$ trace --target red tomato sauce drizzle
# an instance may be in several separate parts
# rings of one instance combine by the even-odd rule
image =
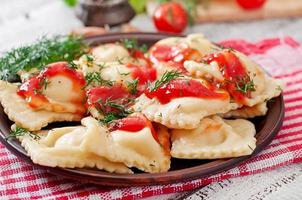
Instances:
[[[238,57],[232,52],[229,50],[224,50],[222,51],[217,53],[213,53],[206,56],[202,59],[206,62],[209,63],[216,61],[225,79],[226,79],[225,84],[222,84],[222,88],[226,89],[234,99],[235,101],[240,103],[245,104],[245,99],[246,97],[250,97],[250,91],[249,91],[245,94],[241,92],[236,89],[236,81],[238,84],[238,82],[243,80],[247,77],[249,77],[244,66],[242,64]]]
[[[201,59],[201,54],[195,49],[190,48],[187,44],[182,43],[182,44],[175,45],[171,46],[165,45],[154,45],[150,50],[150,58],[151,62],[155,64],[161,62],[167,62],[170,66],[175,68],[182,72],[186,72],[186,70],[183,65],[183,63],[187,60],[191,60],[200,61]]]
[[[229,97],[228,93],[219,93],[215,91],[216,89],[214,86],[210,85],[207,87],[203,85],[203,84],[196,80],[190,79],[178,78],[180,79],[175,79],[164,85],[160,87],[156,90],[151,92],[149,90],[145,90],[144,94],[150,99],[154,98],[154,97],[158,99],[160,103],[165,104],[176,98],[187,97],[195,97],[207,99],[225,99],[229,98]]]
[[[144,115],[140,114],[136,114],[136,115],[129,116],[125,118],[117,120],[117,121],[111,124],[110,125],[109,130],[112,131],[118,130],[132,132],[136,132],[140,131],[146,127],[150,128],[153,137],[159,144],[159,140],[156,132],[152,124]]]
[[[138,91],[139,91],[138,95],[140,95],[146,87],[147,84],[156,80],[157,76],[157,74],[156,69],[152,67],[148,67],[140,66],[130,63],[129,62],[126,66],[131,70],[131,76],[134,80],[137,79],[138,81]]]
[[[94,107],[98,108],[102,107],[102,111],[106,113],[114,112],[118,112],[118,110],[109,106],[104,106],[105,102],[108,101],[118,101],[118,103],[124,105],[122,104],[128,103],[128,99],[132,97],[131,96],[125,87],[121,84],[116,84],[112,86],[101,86],[89,89],[86,93],[87,97],[87,106],[90,107]]]

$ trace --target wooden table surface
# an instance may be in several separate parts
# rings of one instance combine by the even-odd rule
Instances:
[[[37,38],[46,34],[67,34],[72,29],[83,25],[75,16],[73,9],[66,7],[62,0],[53,0],[49,1],[41,0],[1,0],[0,5],[0,52],[4,51],[17,46],[34,41]],[[221,182],[211,184],[198,190],[180,194],[164,195],[147,199],[175,199],[179,198],[194,199],[202,199],[211,200],[218,199],[222,200],[226,199],[239,200],[244,199],[281,200],[288,199],[295,200],[302,199],[302,164],[294,164],[267,172],[240,178],[228,179]],[[251,41],[256,41],[268,37],[277,37],[289,35],[302,43],[302,18],[294,19],[280,19],[259,21],[235,23],[203,24],[188,28],[187,32],[202,32],[213,41],[218,41],[228,39],[245,39]],[[144,15],[139,15],[131,23],[144,31],[154,31],[154,27],[149,18]]]

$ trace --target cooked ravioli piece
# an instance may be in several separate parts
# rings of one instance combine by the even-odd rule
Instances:
[[[191,129],[195,128],[199,125],[201,118],[218,113],[224,113],[237,108],[239,105],[231,103],[229,95],[226,91],[213,88],[207,86],[207,82],[185,77],[175,79],[166,84],[164,84],[153,91],[150,92],[150,88],[141,95],[137,100],[133,108],[136,112],[141,112],[150,120],[166,126],[169,128],[182,129]]]
[[[251,107],[263,102],[271,99],[280,95],[284,87],[284,85],[282,81],[269,76],[264,71],[261,67],[245,55],[239,52],[235,51],[236,54],[245,67],[248,72],[251,79],[254,83],[255,87],[255,91],[251,91],[251,97],[245,99],[246,103],[244,104]]]
[[[235,157],[243,156],[252,154],[252,153],[256,147],[256,140],[254,137],[255,133],[256,133],[254,125],[250,122],[246,120],[242,119],[230,120],[224,120],[217,116],[211,116],[213,117],[204,118],[196,129],[188,130],[172,130],[171,140],[172,142],[171,155],[176,158],[193,159],[213,159]]]
[[[107,43],[109,44],[102,44],[94,48],[93,47],[92,54],[96,59],[96,61],[101,62],[106,62],[123,61],[130,58],[130,55],[127,49],[120,45],[112,43]]]
[[[159,41],[150,48],[149,52],[149,56],[151,61],[154,65],[157,70],[158,76],[160,76],[167,71],[175,70],[176,69],[180,71],[185,73],[186,71],[183,65],[185,61],[189,60],[200,61],[203,55],[216,51],[220,47],[218,47],[205,38],[202,34],[191,34],[186,37],[171,37],[163,39]]]
[[[86,114],[86,109],[83,103],[85,99],[85,91],[82,89],[85,85],[85,80],[83,74],[74,70],[69,67],[67,62],[57,62],[48,65],[37,75],[22,83],[18,90],[18,94],[23,97],[30,107],[36,110],[45,110],[54,112],[69,113]]]
[[[83,126],[74,126],[76,127],[71,127],[55,128],[51,130],[46,130],[35,132],[41,139],[35,140],[28,135],[23,136],[19,137],[22,146],[23,146],[34,163],[45,166],[53,167],[74,168],[96,168],[110,172],[121,173],[131,173],[133,172],[124,165],[125,164],[112,162],[103,157],[97,155],[86,151],[83,151],[80,147],[86,136],[87,128]]]
[[[39,110],[37,111],[28,106],[25,100],[17,94],[18,85],[3,81],[0,80],[0,101],[5,112],[10,120],[14,121],[18,126],[25,128],[31,131],[39,130],[43,127],[47,126],[50,122],[67,121],[81,121],[82,116],[78,114],[66,113],[58,113],[49,111]]]
[[[152,173],[161,172],[166,172],[170,167],[170,158],[168,142],[169,140],[169,135],[166,128],[162,127],[158,128],[155,134],[149,125],[145,127],[140,127],[143,129],[137,129],[133,127],[128,130],[117,129],[110,132],[97,121],[90,117],[81,120],[83,124],[88,127],[88,132],[84,142],[81,146],[83,150],[86,150],[106,158],[111,161],[124,163],[127,167],[135,167],[143,171]],[[129,120],[129,117],[123,119]],[[133,119],[138,121],[141,119]],[[163,141],[163,145],[159,144]]]
[[[249,107],[248,106],[244,106],[238,109],[229,111],[229,112],[219,115],[222,116],[224,118],[253,118],[258,116],[262,116],[266,115],[268,109],[267,107],[267,103],[265,102],[257,104],[255,106]]]
[[[243,105],[252,107],[265,101],[280,95],[283,86],[282,82],[267,75],[261,68],[261,67],[246,56],[241,53],[234,50],[221,50],[216,53],[208,55],[205,57],[203,62],[187,61],[183,64],[189,74],[196,78],[208,79],[218,82],[221,86],[225,85],[235,102],[239,104],[239,106]]]
[[[190,97],[186,97],[174,99],[166,104],[161,104],[156,98],[150,99],[143,94],[138,98],[136,105],[135,103],[134,107],[134,111],[141,112],[150,120],[159,123],[168,127],[168,128],[181,129],[192,129],[196,128],[199,124],[201,119],[207,116],[222,112],[227,112],[232,109],[236,108],[236,105],[231,104],[228,99],[223,100],[219,99],[205,99]]]

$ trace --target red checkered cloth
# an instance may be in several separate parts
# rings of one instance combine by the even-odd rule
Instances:
[[[113,199],[136,199],[144,197],[190,190],[197,188],[210,183],[219,181],[228,178],[235,177],[257,173],[292,163],[302,161],[302,49],[299,44],[289,37],[281,39],[277,38],[264,40],[257,43],[249,43],[243,40],[232,40],[220,42],[223,45],[237,49],[245,53],[260,64],[271,74],[275,77],[283,80],[287,84],[284,93],[286,111],[284,122],[282,129],[269,146],[255,157],[237,167],[219,174],[206,178],[174,184],[145,187],[135,187],[119,189],[103,189],[98,186],[71,181],[49,174],[45,171],[30,165],[17,158],[2,145],[0,145],[0,193],[1,199],[43,199],[47,198],[56,199],[76,199],[80,198]]]

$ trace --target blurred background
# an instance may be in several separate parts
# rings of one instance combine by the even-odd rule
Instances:
[[[184,1],[178,0],[173,1],[163,0],[53,0],[49,1],[41,0],[1,0],[0,5],[1,10],[0,15],[0,51],[4,51],[17,46],[30,42],[43,35],[62,34],[68,34],[71,32],[82,35],[93,35],[107,32],[158,31],[180,33],[201,32],[214,41],[218,41],[228,39],[245,39],[251,41],[255,41],[269,37],[280,37],[289,35],[298,41],[302,43],[302,0],[188,0]],[[89,26],[89,28],[82,28],[85,26]]]

